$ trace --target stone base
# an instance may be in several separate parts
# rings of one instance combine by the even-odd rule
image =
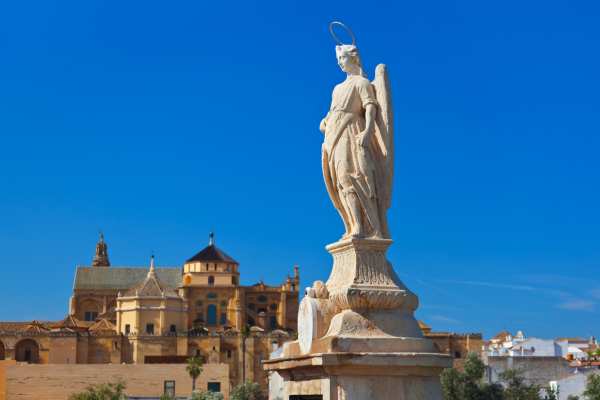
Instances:
[[[436,353],[324,353],[275,359],[264,362],[265,370],[278,372],[283,377],[285,398],[275,400],[288,400],[298,396],[322,396],[322,400],[365,400],[369,399],[386,400],[442,400],[439,376],[442,369],[448,367],[451,361],[449,356]]]

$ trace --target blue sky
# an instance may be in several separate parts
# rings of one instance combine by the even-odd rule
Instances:
[[[600,198],[599,181],[600,85],[600,5],[594,1],[326,2],[102,2],[5,1],[0,7],[0,245],[1,263],[0,320],[59,319],[66,314],[76,264],[90,264],[99,228],[105,232],[113,265],[146,265],[153,250],[159,265],[179,265],[206,244],[208,231],[215,230],[217,244],[241,262],[242,283],[278,283],[299,263],[304,285],[327,277],[332,260],[323,247],[339,238],[343,228],[321,182],[319,121],[327,110],[332,87],[344,77],[338,69],[326,24],[333,19],[345,20],[356,33],[366,69],[371,75],[377,62],[387,63],[391,75],[397,123],[394,199],[389,215],[394,243],[388,255],[402,280],[421,297],[417,315],[438,330],[492,334],[504,328],[542,337],[600,334]]]

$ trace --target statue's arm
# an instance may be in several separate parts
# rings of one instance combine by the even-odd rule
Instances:
[[[377,111],[377,105],[373,103],[370,103],[365,106],[365,129],[361,133],[359,139],[359,144],[364,147],[367,147],[375,128],[375,123]]]
[[[328,117],[329,115],[329,111],[328,114],[321,120],[320,125],[320,131],[324,134],[326,130],[326,126]]]

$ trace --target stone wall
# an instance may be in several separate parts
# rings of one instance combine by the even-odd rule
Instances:
[[[499,381],[499,374],[508,369],[513,369],[520,370],[527,383],[547,386],[550,381],[556,381],[571,375],[572,371],[567,360],[561,357],[544,357],[522,356],[517,357],[497,356],[487,356],[484,360],[487,366],[486,377],[490,383]]]
[[[191,395],[192,381],[185,370],[185,364],[151,364],[135,365],[117,364],[75,365],[57,364],[51,365],[17,364],[11,363],[0,364],[0,378],[4,373],[5,399],[0,396],[0,400],[67,400],[70,394],[83,390],[89,385],[116,381],[121,379],[126,382],[128,395],[143,397],[158,397],[163,393],[164,381],[173,379],[176,383],[176,395],[181,396]],[[227,364],[206,364],[203,368],[203,372],[196,382],[197,388],[206,390],[208,382],[220,382],[222,394],[228,400],[230,388],[228,368]],[[0,390],[4,382],[0,379]]]

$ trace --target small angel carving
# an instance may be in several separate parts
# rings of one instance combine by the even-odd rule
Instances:
[[[387,222],[387,210],[390,206],[393,171],[393,121],[390,86],[385,65],[379,64],[376,69],[374,82],[370,82],[364,73],[359,53],[353,36],[353,44],[337,44],[336,51],[338,65],[347,75],[346,80],[334,87],[330,109],[320,125],[320,129],[324,134],[324,142],[322,148],[322,166],[325,183],[332,202],[342,218],[345,228],[345,233],[342,238],[390,238]],[[332,35],[337,39],[330,24]],[[336,23],[346,28],[343,24]]]

